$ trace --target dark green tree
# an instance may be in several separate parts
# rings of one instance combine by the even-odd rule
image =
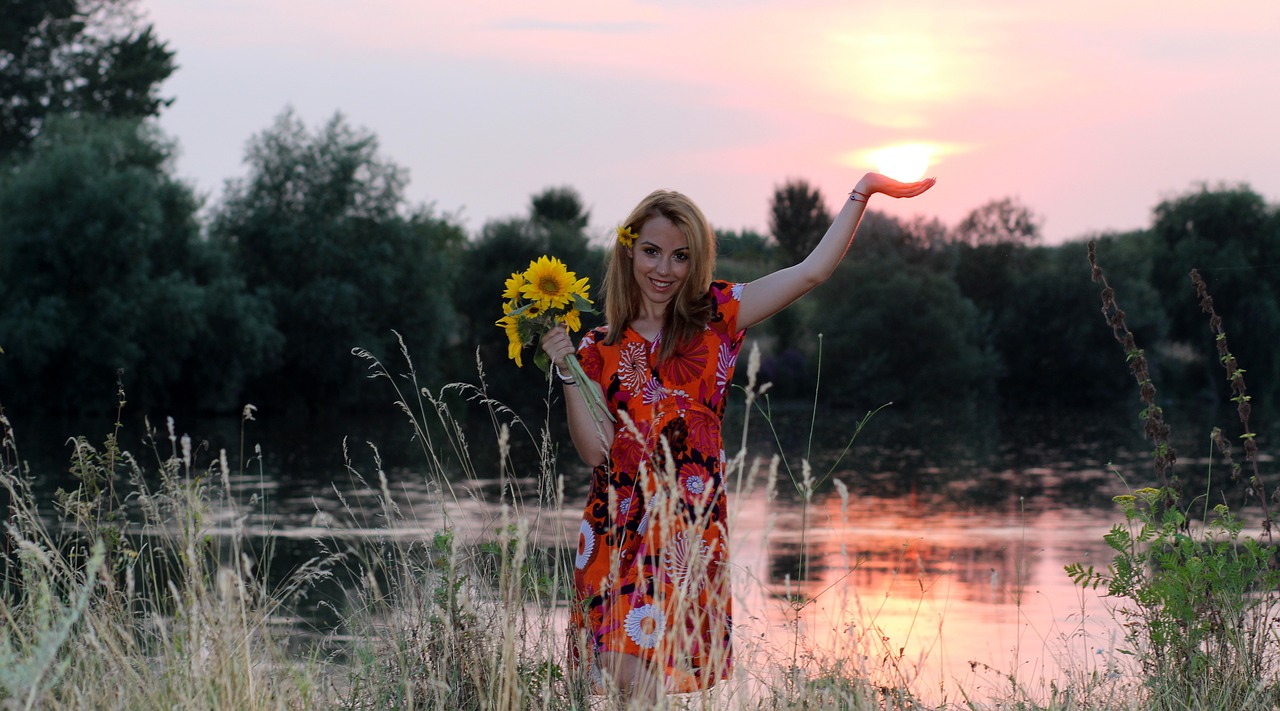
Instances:
[[[1098,311],[1100,307],[1097,286],[1089,279],[1085,243],[1072,242],[1052,247],[1020,248],[998,273],[994,269],[985,272],[1005,290],[1001,297],[986,304],[992,323],[990,341],[1000,353],[1003,369],[999,384],[1002,403],[1018,408],[1068,407],[1093,409],[1131,406],[1132,377],[1123,358],[1117,356],[1111,331],[1101,326]],[[1150,241],[1140,232],[1097,238],[1100,259],[1105,260],[1112,284],[1123,291],[1123,305],[1138,342],[1152,346],[1160,342],[1168,325],[1158,296],[1150,285]],[[977,281],[983,272],[970,272],[968,282]],[[995,290],[984,290],[979,293],[988,298]],[[991,247],[977,247],[975,255]]]
[[[888,260],[850,262],[842,266],[832,280],[814,295],[821,305],[825,324],[824,361],[833,364],[823,375],[823,389],[834,401],[863,408],[891,402],[911,407],[985,398],[993,394],[999,364],[993,348],[982,339],[981,314],[948,277],[916,265]]]
[[[245,293],[243,282],[226,272],[215,251],[198,235],[197,202],[190,188],[173,177],[168,166],[171,148],[155,130],[135,120],[61,119],[50,121],[26,157],[0,178],[0,326],[5,354],[0,357],[0,382],[6,404],[33,409],[85,412],[114,408],[117,371],[123,369],[125,389],[136,408],[235,408],[245,378],[271,361],[280,343],[265,305]]]
[[[1190,281],[1190,269],[1197,268],[1206,282],[1240,365],[1249,371],[1250,391],[1264,400],[1280,395],[1280,360],[1274,356],[1274,345],[1280,337],[1280,275],[1274,265],[1280,263],[1280,221],[1275,210],[1248,186],[1201,186],[1192,192],[1160,203],[1154,210],[1152,229],[1155,254],[1151,281],[1163,299],[1170,320],[1168,352],[1185,354],[1177,386],[1198,391],[1222,402],[1227,391],[1227,380],[1217,360],[1216,347]]]
[[[797,263],[805,258],[813,249],[831,224],[833,218],[826,206],[821,192],[803,179],[793,179],[776,188],[771,201],[769,229],[771,233],[782,249],[789,264]]]
[[[0,123],[0,161],[10,157],[37,136],[49,117],[58,115],[142,118],[156,115],[173,100],[159,97],[159,86],[175,70],[174,53],[157,38],[151,25],[140,22],[134,8],[137,0],[1,0],[0,5]]]
[[[582,232],[589,223],[590,213],[585,209],[580,194],[572,186],[548,187],[532,197],[530,208],[531,220],[538,225],[557,225]]]
[[[991,201],[970,212],[957,226],[952,234],[957,241],[972,245],[1011,244],[1031,245],[1040,241],[1042,221],[1031,209],[1014,198],[1007,197]]]
[[[425,209],[411,213],[403,200],[406,171],[378,155],[376,138],[366,131],[354,129],[339,114],[313,134],[291,111],[284,111],[272,127],[252,138],[247,154],[248,176],[229,182],[223,202],[216,208],[211,229],[213,240],[227,248],[254,291],[271,304],[285,340],[280,368],[258,380],[254,389],[263,404],[282,406],[305,404],[310,408],[351,406],[381,401],[387,393],[362,383],[366,364],[351,356],[352,348],[363,347],[393,367],[400,362],[394,330],[403,335],[422,377],[429,381],[439,374],[440,358],[454,328],[454,311],[449,300],[456,271],[450,263],[460,249],[464,238],[459,227]]]

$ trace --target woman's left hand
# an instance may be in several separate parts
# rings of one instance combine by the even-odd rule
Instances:
[[[918,196],[932,187],[936,183],[936,178],[927,178],[919,181],[909,182],[902,182],[878,173],[867,173],[858,183],[855,190],[869,198],[873,194],[877,193],[896,198],[908,198]]]

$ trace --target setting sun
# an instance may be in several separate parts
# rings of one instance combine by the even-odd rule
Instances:
[[[869,162],[874,165],[877,171],[895,179],[908,182],[923,178],[930,165],[933,149],[930,145],[922,143],[910,143],[887,146],[873,150],[868,154]]]

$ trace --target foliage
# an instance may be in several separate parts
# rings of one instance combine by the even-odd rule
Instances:
[[[418,348],[427,372],[438,372],[438,358],[453,329],[454,313],[449,297],[455,272],[448,265],[463,243],[461,228],[423,208],[408,213],[403,196],[405,170],[378,156],[375,136],[349,126],[339,114],[313,134],[291,111],[285,111],[269,129],[253,138],[247,153],[249,176],[229,183],[225,199],[216,211],[211,230],[214,242],[230,253],[233,266],[244,275],[254,292],[272,306],[284,343],[279,367],[258,373],[254,396],[281,405],[360,405],[360,366],[349,354],[357,344],[383,353],[397,351],[395,331]]]
[[[1269,402],[1280,396],[1280,359],[1273,358],[1273,344],[1280,339],[1280,272],[1273,266],[1280,263],[1280,220],[1275,209],[1266,205],[1261,196],[1244,186],[1210,188],[1202,185],[1198,190],[1164,201],[1155,208],[1151,231],[1153,264],[1151,281],[1169,312],[1169,342],[1189,356],[1168,364],[1173,388],[1222,401],[1227,392],[1216,374],[1218,366],[1213,344],[1204,338],[1204,323],[1198,315],[1197,297],[1187,286],[1187,275],[1194,267],[1213,281],[1216,301],[1227,331],[1248,334],[1236,344],[1239,357],[1251,364],[1259,398]]]
[[[1105,573],[1078,563],[1066,566],[1067,573],[1080,587],[1105,587],[1108,596],[1119,600],[1113,614],[1122,622],[1130,653],[1139,661],[1147,683],[1149,707],[1161,709],[1204,708],[1265,708],[1280,702],[1280,642],[1273,629],[1280,620],[1280,571],[1276,566],[1276,548],[1271,538],[1272,521],[1264,486],[1257,474],[1256,449],[1249,423],[1250,408],[1241,370],[1226,344],[1225,333],[1202,278],[1193,270],[1192,276],[1203,311],[1209,315],[1221,361],[1231,383],[1244,433],[1246,457],[1253,467],[1249,491],[1262,504],[1265,541],[1242,535],[1245,526],[1226,504],[1208,505],[1211,489],[1206,490],[1198,519],[1192,506],[1183,504],[1183,489],[1173,469],[1177,460],[1143,350],[1139,347],[1098,260],[1096,245],[1090,242],[1088,254],[1093,280],[1102,284],[1103,313],[1116,340],[1120,342],[1141,393],[1146,434],[1155,446],[1151,455],[1160,487],[1147,487],[1115,498],[1126,520],[1103,537],[1115,554]],[[1214,442],[1230,466],[1232,480],[1241,472],[1231,459],[1230,446],[1215,427]]]
[[[1242,533],[1244,524],[1223,504],[1215,505],[1195,534],[1172,489],[1145,488],[1116,498],[1126,523],[1114,526],[1103,539],[1116,554],[1105,573],[1079,563],[1066,566],[1067,573],[1080,586],[1105,589],[1108,596],[1120,600],[1115,612],[1126,631],[1127,653],[1136,656],[1149,683],[1155,708],[1177,709],[1200,706],[1194,700],[1212,697],[1216,708],[1260,708],[1280,702],[1280,680],[1276,679],[1277,643],[1272,628],[1280,619],[1276,596],[1280,573],[1274,568],[1275,550]]]
[[[999,366],[994,352],[981,339],[981,313],[958,292],[953,281],[920,267],[889,262],[855,262],[841,267],[823,290],[822,322],[840,325],[825,334],[825,348],[831,361],[841,365],[823,375],[824,389],[835,401],[869,408],[890,401],[903,404],[953,401],[987,395]]]
[[[826,207],[820,190],[801,179],[793,179],[776,188],[771,201],[769,226],[770,232],[779,245],[791,265],[804,259],[818,243],[832,222],[832,215]]]
[[[190,189],[172,176],[168,162],[172,149],[154,129],[132,120],[105,121],[90,119],[52,121],[25,160],[0,177],[0,328],[7,354],[0,364],[0,383],[14,405],[25,409],[103,411],[114,405],[109,388],[119,372],[141,398],[157,403],[226,407],[237,397],[249,373],[260,371],[273,357],[280,344],[261,301],[243,293],[243,281],[227,273],[217,254],[199,237],[196,200]],[[209,377],[197,385],[189,382],[193,377]]]
[[[152,26],[139,23],[133,8],[137,0],[7,0],[3,6],[4,23],[0,23],[0,162],[12,156],[40,134],[49,118],[60,115],[135,118],[154,116],[173,100],[158,97],[158,86],[175,70],[174,53],[155,35]]]
[[[974,246],[1000,244],[1032,244],[1041,240],[1041,227],[1043,220],[1028,207],[1014,198],[1007,197],[990,201],[973,210],[962,219],[952,234],[953,238],[962,243]]]

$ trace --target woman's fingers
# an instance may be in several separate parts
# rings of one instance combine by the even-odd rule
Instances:
[[[543,350],[554,362],[558,363],[565,357],[573,353],[574,349],[566,328],[562,325],[557,325],[544,334],[541,339],[541,346]]]
[[[905,198],[914,197],[923,193],[932,187],[936,182],[936,178],[929,178],[912,182],[903,182],[878,174],[867,174],[868,189],[873,192],[877,192],[893,198]]]

